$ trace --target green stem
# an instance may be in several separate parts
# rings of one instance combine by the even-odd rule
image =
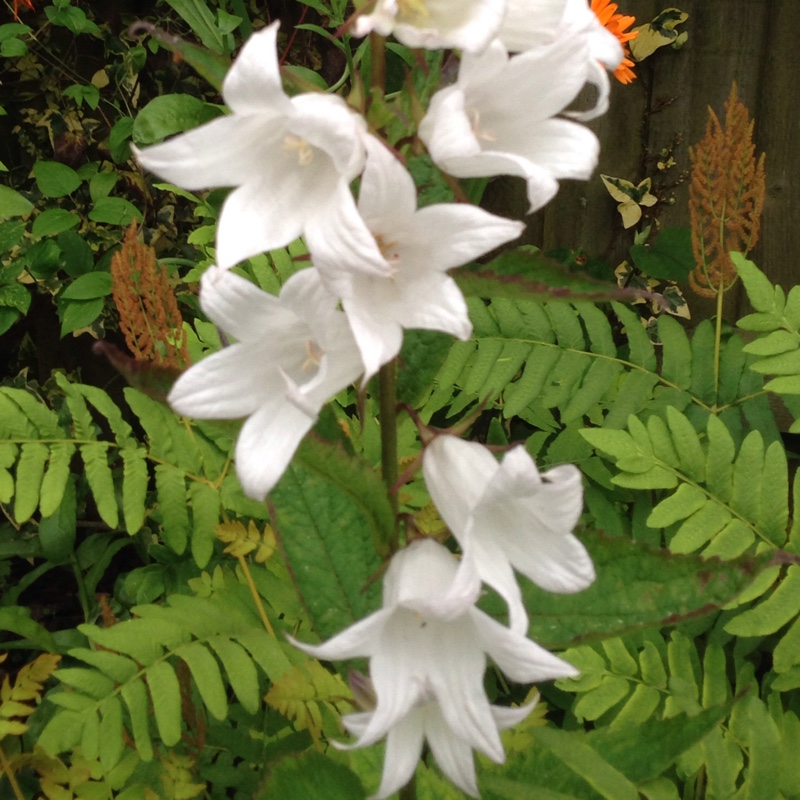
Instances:
[[[381,442],[381,463],[383,479],[388,491],[389,497],[395,517],[395,526],[390,543],[390,549],[393,553],[398,547],[397,515],[398,511],[397,495],[393,490],[398,479],[397,407],[397,362],[393,360],[381,368],[379,374],[379,399]]]
[[[724,281],[720,279],[717,295],[717,302],[715,326],[714,373],[714,406],[716,410],[718,401],[720,370],[721,344],[723,311],[724,291]]]
[[[374,91],[376,88],[382,95],[385,91],[385,78],[386,46],[384,37],[372,31],[370,35],[371,67],[371,85]]]
[[[12,791],[16,800],[25,800],[25,797],[15,777],[12,766],[1,747],[0,748],[0,768],[2,768],[2,772],[0,772],[0,778],[2,778],[2,774],[5,774],[11,786]]]
[[[85,580],[74,552],[70,556],[70,562],[77,584],[79,601],[83,611],[85,621],[89,623],[94,610],[94,603],[90,600]]]

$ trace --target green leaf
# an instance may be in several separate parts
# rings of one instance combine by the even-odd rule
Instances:
[[[141,222],[143,218],[141,213],[134,205],[124,198],[116,197],[104,197],[96,201],[88,216],[92,220],[96,222],[126,227],[134,221]]]
[[[638,800],[639,795],[635,785],[621,772],[616,769],[599,755],[586,738],[554,728],[538,728],[535,733],[536,741],[550,750],[554,755],[588,783],[595,791],[608,800]]]
[[[153,751],[149,728],[149,708],[146,689],[143,681],[137,681],[123,684],[121,688],[122,697],[128,709],[136,750],[144,762],[152,761]]]
[[[15,217],[22,216],[30,212],[34,208],[33,204],[18,192],[10,187],[4,185],[0,185],[0,220],[5,220],[11,217]]]
[[[731,252],[730,257],[743,283],[749,299],[754,308],[759,312],[770,312],[775,309],[773,285],[764,274],[753,262],[746,259],[741,253]]]
[[[685,555],[673,555],[627,539],[611,539],[597,533],[586,532],[581,537],[595,564],[597,579],[588,589],[573,595],[556,595],[540,589],[527,580],[520,580],[526,607],[531,610],[530,637],[544,647],[555,650],[588,640],[618,636],[634,631],[670,625],[715,611],[748,586],[769,561],[770,555],[744,556],[728,562]],[[481,606],[498,617],[505,612],[498,598],[488,597],[481,601]],[[592,614],[587,616],[586,608],[592,608]]]
[[[171,135],[193,129],[219,116],[221,112],[219,108],[206,103],[191,95],[183,94],[169,94],[159,96],[150,101],[138,114],[133,125],[132,134],[134,142],[138,145],[148,145],[159,142]]]
[[[12,308],[23,314],[27,313],[31,302],[31,294],[23,285],[16,283],[11,284],[0,285],[0,306],[8,308]]]
[[[737,636],[761,636],[773,633],[800,613],[800,566],[790,566],[785,577],[771,595],[751,609],[745,611],[724,625],[727,632]]]
[[[216,24],[213,14],[202,0],[167,0],[168,4],[180,15],[207,48],[219,54],[225,53],[225,47],[222,35]]]
[[[90,326],[102,313],[104,306],[104,299],[98,298],[89,300],[66,301],[58,303],[61,320],[61,337],[76,330]]]
[[[39,537],[44,557],[55,564],[65,563],[74,552],[74,546],[77,530],[77,509],[75,485],[75,480],[70,480],[68,474],[65,488],[60,491],[62,499],[56,510],[51,515],[42,517],[39,527]]]
[[[104,770],[109,771],[119,763],[124,751],[122,706],[118,697],[113,694],[106,698],[100,708],[101,716],[99,731],[99,757]]]
[[[661,230],[653,243],[649,245],[634,244],[630,249],[630,254],[637,268],[651,278],[686,283],[689,273],[696,267],[692,249],[690,228],[672,228],[668,227]]]
[[[251,658],[241,645],[223,636],[211,638],[209,644],[219,658],[228,676],[228,681],[237,697],[247,712],[251,714],[256,714],[260,706],[260,696],[258,678],[258,674]]]
[[[33,171],[37,186],[42,195],[49,198],[58,198],[71,194],[81,185],[81,178],[75,170],[65,164],[53,161],[38,161],[34,164]]]
[[[365,796],[365,792],[358,777],[346,767],[319,753],[313,751],[297,756],[291,756],[284,758],[271,766],[266,780],[254,800],[271,800],[276,797],[285,800],[308,800],[312,798],[319,800],[362,800]]]
[[[78,214],[61,208],[51,208],[43,211],[38,215],[34,221],[32,228],[32,234],[35,239],[57,234],[77,226],[81,223]]]
[[[164,744],[169,747],[176,745],[180,741],[181,733],[181,693],[178,679],[172,666],[167,661],[159,661],[148,667],[145,671],[145,676],[151,697],[154,714],[159,733]]]
[[[206,484],[196,482],[192,482],[189,487],[192,511],[191,542],[192,557],[199,568],[205,568],[211,559],[216,541],[215,526],[220,522],[220,495],[218,490]]]
[[[46,446],[39,442],[27,442],[21,445],[19,461],[17,465],[14,515],[17,522],[21,524],[30,519],[39,504],[40,492],[48,451]]]
[[[107,272],[90,272],[75,279],[64,291],[60,297],[65,300],[88,300],[105,297],[111,295],[111,275]]]
[[[328,638],[376,609],[379,604],[378,581],[373,581],[382,562],[374,550],[374,522],[366,505],[356,501],[360,494],[358,485],[351,486],[356,492],[356,498],[326,475],[315,472],[305,465],[294,462],[269,497],[275,508],[275,531],[290,566],[297,590],[302,598],[314,626],[321,638]]]
[[[189,519],[187,505],[185,476],[182,471],[168,464],[159,464],[155,467],[156,487],[159,507],[162,517],[162,536],[165,542],[175,553],[180,554],[184,552],[188,541],[189,529]]]
[[[81,445],[80,449],[85,468],[85,473],[99,514],[103,521],[112,529],[117,529],[119,521],[115,487],[112,474],[108,464],[107,455],[109,443],[105,442],[98,442]]]
[[[121,450],[121,455],[123,462],[123,471],[122,494],[123,514],[126,531],[131,536],[137,533],[143,526],[146,514],[146,497],[149,479],[146,457],[146,450],[142,448],[130,448]]]
[[[203,701],[211,714],[218,720],[224,720],[227,716],[228,709],[226,695],[226,689],[223,683],[218,664],[206,647],[197,642],[193,642],[180,648],[177,653],[188,666]]]

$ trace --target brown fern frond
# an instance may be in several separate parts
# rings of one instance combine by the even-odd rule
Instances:
[[[151,361],[160,366],[183,369],[189,362],[186,335],[174,291],[170,285],[166,268],[158,264],[153,248],[138,242],[135,224],[131,224],[127,231],[121,249],[113,256],[111,264],[112,296],[119,313],[120,330],[124,333],[127,345],[137,360]]]
[[[690,276],[690,285],[698,295],[712,297],[730,288],[738,277],[728,254],[732,250],[746,254],[757,243],[765,193],[765,154],[756,159],[753,138],[754,121],[750,119],[748,110],[738,99],[737,87],[734,83],[725,106],[725,127],[711,108],[704,138],[690,152],[692,171],[689,199],[693,252],[697,266]]]

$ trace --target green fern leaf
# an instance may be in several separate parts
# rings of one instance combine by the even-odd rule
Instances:
[[[788,568],[786,576],[771,595],[752,608],[738,615],[724,626],[726,631],[736,636],[762,636],[774,633],[800,613],[800,567],[792,565]]]
[[[260,706],[260,696],[258,678],[258,674],[251,658],[241,645],[236,642],[222,636],[210,638],[209,644],[219,658],[227,674],[228,681],[241,704],[248,713],[255,714]]]
[[[668,408],[667,413],[667,423],[670,431],[681,468],[691,479],[701,482],[705,479],[705,465],[706,457],[695,429],[685,416],[673,408]]]
[[[189,534],[189,517],[187,505],[187,492],[185,478],[183,471],[169,464],[158,464],[155,469],[156,487],[159,508],[162,518],[162,536],[165,542],[175,553],[180,554],[185,551]]]
[[[161,738],[165,745],[169,747],[176,745],[180,740],[181,734],[181,719],[180,685],[174,669],[167,661],[159,661],[149,666],[145,671],[145,676],[150,694],[156,723]]]
[[[701,509],[708,502],[708,496],[699,488],[691,484],[683,483],[678,488],[675,493],[666,497],[654,507],[646,522],[649,527],[656,528],[665,528],[685,519]]]
[[[197,566],[202,569],[207,565],[213,554],[214,546],[216,541],[215,526],[220,522],[220,498],[219,491],[204,483],[194,482],[189,487],[192,511],[191,542],[192,555]]]
[[[662,657],[657,648],[652,642],[646,641],[639,656],[640,670],[643,682],[647,685],[659,689],[665,690],[668,684],[667,679],[667,675]]]
[[[84,384],[73,384],[74,390],[79,394],[98,412],[105,418],[117,444],[122,447],[129,447],[137,444],[132,432],[131,426],[124,420],[120,409],[105,391],[93,386]]]
[[[11,442],[4,442],[0,441],[0,503],[6,504],[10,502],[14,494],[14,480],[13,476],[9,470],[16,463],[18,454],[18,446]],[[0,395],[0,415],[2,412],[2,395]]]
[[[11,399],[10,390],[6,387],[0,387],[0,435],[5,439],[32,439],[39,438],[38,431],[16,403]]]
[[[131,722],[131,727],[136,749],[143,761],[148,762],[153,759],[153,750],[149,727],[149,708],[146,688],[143,682],[135,681],[124,684],[121,688],[121,694],[126,705]]]
[[[604,428],[621,428],[625,427],[630,416],[644,408],[652,396],[654,389],[659,383],[658,374],[642,371],[624,371],[621,375],[607,414],[604,421]]]
[[[708,417],[707,428],[707,446],[705,475],[707,488],[711,493],[725,502],[730,502],[733,486],[733,468],[735,457],[735,443],[729,432],[727,427],[717,416],[712,414]]]
[[[613,332],[606,313],[594,304],[585,302],[574,302],[574,307],[578,313],[588,336],[591,352],[600,355],[615,359],[617,355],[617,348],[614,341]]]
[[[68,651],[69,655],[86,663],[108,676],[115,683],[125,683],[133,679],[138,670],[136,663],[126,656],[106,650],[94,650],[86,648],[73,648]]]
[[[712,324],[707,320],[703,320],[696,329],[693,335],[691,343],[692,349],[692,379],[690,389],[692,395],[707,404],[712,404],[715,400],[714,370],[715,350],[715,334]]]
[[[562,355],[561,351],[555,348],[543,347],[535,347],[531,352],[531,356],[520,379],[506,387],[504,397],[505,397],[504,416],[508,418],[519,415],[524,409],[540,395],[549,377],[554,371]]]
[[[66,378],[62,375],[58,385],[65,391],[67,405],[72,419],[72,426],[74,437],[79,440],[90,441],[97,439],[96,425],[83,397],[77,391],[74,384],[67,383]],[[90,758],[97,758],[96,754]]]
[[[685,520],[678,529],[675,535],[669,542],[669,548],[674,553],[691,553],[697,551],[723,529],[731,519],[731,515],[727,508],[708,498],[705,503]]]
[[[204,703],[212,715],[219,720],[223,720],[227,717],[228,709],[225,688],[217,661],[205,646],[197,642],[193,642],[179,648],[176,653],[187,665]]]
[[[579,721],[587,720],[595,721],[627,697],[631,690],[631,683],[624,678],[612,675],[605,675],[598,686],[583,694],[573,707],[573,712]]]
[[[752,431],[745,437],[740,448],[734,467],[731,507],[749,521],[757,519],[759,512],[761,482],[753,477],[763,475],[764,455],[764,444],[761,435],[756,431]]]
[[[654,687],[641,684],[635,687],[632,693],[610,725],[612,728],[616,727],[623,728],[627,726],[635,726],[651,719],[661,702],[661,693]]]
[[[59,424],[57,415],[46,406],[43,402],[27,390],[2,387],[2,394],[10,400],[29,422],[16,434],[24,438],[63,438],[63,431]],[[15,427],[13,418],[18,416],[12,412],[11,425]],[[4,418],[4,425],[9,422]],[[11,433],[9,438],[15,434]]]
[[[99,730],[100,737],[99,744],[99,759],[105,770],[109,771],[115,767],[121,759],[125,748],[123,733],[123,720],[122,705],[118,697],[113,694],[106,698],[100,708],[101,716]]]
[[[756,519],[757,526],[762,534],[778,547],[782,546],[786,543],[789,516],[788,497],[788,467],[785,449],[782,442],[772,442],[764,453],[764,466],[760,484],[761,488],[759,509]]]
[[[45,445],[39,442],[26,442],[21,446],[16,475],[14,515],[17,522],[21,524],[30,519],[39,504],[41,483],[43,479],[45,466],[48,456],[48,451]]]
[[[691,344],[682,325],[672,317],[663,314],[658,319],[657,331],[663,346],[663,352],[661,374],[664,380],[668,381],[680,389],[685,390],[691,386],[691,369],[692,359]]]
[[[106,676],[97,672],[96,670],[78,667],[66,668],[57,670],[54,675],[60,682],[76,689],[88,696],[97,700],[101,700],[113,692],[115,688],[114,681]]]
[[[113,476],[108,464],[107,455],[110,443],[104,442],[98,442],[81,445],[80,450],[85,468],[86,477],[101,519],[112,529],[117,529],[119,522],[119,515]]]
[[[566,404],[561,416],[562,423],[566,425],[574,421],[578,421],[596,405],[613,386],[618,375],[624,369],[618,362],[597,360],[590,363],[589,367],[581,379],[581,384]]]
[[[120,453],[123,463],[122,497],[123,515],[126,532],[131,536],[137,533],[144,524],[147,509],[146,504],[149,477],[146,458],[146,450],[137,447],[122,449]]]
[[[693,641],[677,631],[673,631],[667,646],[667,657],[670,674],[669,687],[671,692],[666,701],[664,714],[667,719],[683,711],[691,716],[700,710],[699,699],[699,689],[696,674],[697,653]]]
[[[41,485],[40,511],[43,517],[48,517],[55,513],[63,500],[64,494],[70,475],[70,463],[76,449],[75,445],[71,442],[57,442],[49,446],[49,461]]]
[[[629,358],[632,363],[650,372],[656,372],[656,357],[653,345],[647,332],[642,325],[640,317],[630,309],[616,302],[612,302],[613,310],[625,328],[625,332],[628,340]]]

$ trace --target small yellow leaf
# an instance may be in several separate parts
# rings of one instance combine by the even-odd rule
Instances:
[[[109,77],[105,69],[100,69],[94,73],[91,79],[91,83],[98,89],[102,89],[109,85],[110,81]]]
[[[674,29],[688,19],[688,14],[676,8],[668,8],[656,16],[651,22],[633,29],[631,32],[638,32],[638,36],[629,42],[630,51],[634,59],[639,62],[648,57],[659,48],[668,45],[679,47],[689,38],[686,32],[679,33]]]

